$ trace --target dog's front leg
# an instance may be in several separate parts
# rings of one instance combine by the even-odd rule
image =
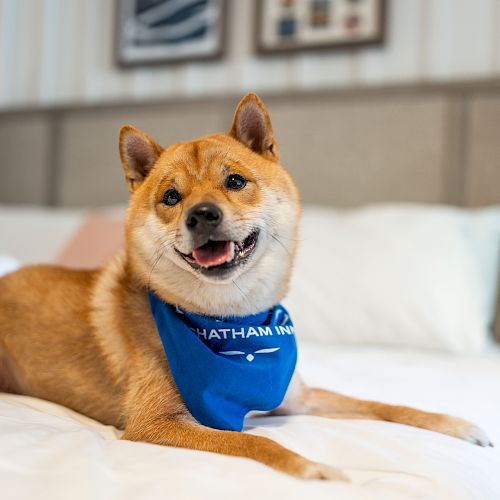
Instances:
[[[267,438],[239,432],[216,430],[198,424],[189,413],[171,382],[160,369],[154,373],[150,373],[134,383],[127,404],[127,420],[122,440],[140,441],[163,445],[217,453],[254,459],[279,471],[304,479],[325,479],[348,480],[342,472],[329,466],[311,461]]]
[[[481,446],[493,446],[483,430],[477,426],[465,420],[447,415],[427,412],[404,406],[397,406],[371,401],[357,399],[329,391],[317,388],[309,388],[301,381],[299,375],[295,375],[284,401],[280,407],[271,413],[275,415],[307,414],[332,418],[384,420],[421,428],[437,432],[459,438]]]

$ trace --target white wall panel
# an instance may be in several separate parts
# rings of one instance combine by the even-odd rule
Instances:
[[[36,102],[38,99],[38,93],[40,77],[41,61],[41,42],[43,34],[43,24],[39,22],[43,15],[44,9],[44,2],[40,1],[34,3],[30,0],[18,0],[17,5],[17,20],[25,20],[21,23],[16,23],[16,41],[20,39],[24,42],[14,46],[16,56],[13,69],[15,82],[13,90],[13,99],[17,102]]]
[[[429,12],[428,47],[426,70],[426,76],[432,79],[446,79],[494,76],[493,56],[495,43],[495,32],[500,31],[500,26],[495,25],[495,0],[431,0]]]
[[[152,97],[173,96],[178,93],[178,89],[182,89],[185,77],[185,76],[178,71],[174,71],[170,66],[163,67],[159,66],[151,69],[151,78],[150,85]],[[142,73],[145,70],[141,70]]]
[[[219,63],[198,63],[189,65],[185,69],[185,86],[184,91],[187,95],[192,96],[202,95],[206,93],[214,94],[226,92],[230,81],[227,64]]]
[[[222,94],[233,92],[337,87],[358,84],[376,85],[427,80],[448,80],[468,78],[488,78],[500,75],[500,0],[389,0],[387,44],[382,48],[306,53],[261,58],[254,53],[254,28],[255,2],[248,0],[230,0],[230,15],[225,58],[221,61],[123,70],[116,66],[113,53],[115,18],[115,0],[0,0],[0,108],[35,104],[74,103]]]
[[[14,91],[16,83],[15,64],[17,54],[16,53],[16,30],[18,23],[18,5],[17,0],[0,0],[0,106],[9,105],[15,101],[15,96]]]
[[[361,52],[359,58],[359,80],[364,83],[382,83],[396,81],[410,81],[420,79],[419,68],[419,53],[421,45],[422,25],[421,20],[424,10],[425,0],[394,0],[388,13],[387,26],[387,36],[386,45],[382,48],[371,48]]]
[[[452,61],[453,76],[459,77],[481,76],[492,71],[492,63],[494,48],[495,32],[500,26],[495,26],[494,14],[495,10],[495,0],[461,0],[454,2],[454,39]]]
[[[99,52],[98,66],[100,71],[102,88],[101,95],[108,100],[114,100],[121,97],[129,98],[133,96],[134,81],[134,74],[139,69],[127,70],[120,70],[116,67],[114,57],[114,47],[115,35],[114,31],[115,23],[114,17],[115,9],[115,2],[107,0],[97,0],[97,9],[99,13],[99,19],[94,21],[99,23],[96,32],[99,41],[98,54]],[[87,71],[92,70],[87,67]]]
[[[62,11],[61,6],[64,0],[44,0],[44,10],[43,15],[38,21],[42,24],[43,32],[41,42],[40,69],[40,73],[38,99],[40,103],[49,104],[57,100],[59,86],[58,82],[60,78],[59,72],[61,56],[62,41],[60,34],[60,28],[63,22],[61,15]],[[18,36],[15,41],[19,44],[24,43]],[[23,64],[29,64],[26,60]]]
[[[84,87],[83,96],[83,100],[102,100],[103,74],[101,63],[103,48],[101,44],[100,24],[95,21],[102,15],[99,6],[106,1],[92,0],[86,0],[84,3],[84,12],[82,21],[85,31],[85,43],[82,50],[82,55],[81,59],[82,63]]]
[[[493,52],[492,57],[493,71],[495,75],[500,75],[500,0],[495,0],[494,5],[492,17],[493,27],[494,25],[493,34],[494,38],[493,43]]]
[[[330,53],[320,52],[321,53],[301,54],[293,61],[292,71],[294,86],[302,88],[319,88],[344,86],[354,82],[354,74],[353,68],[355,60],[350,51],[343,51],[332,57]]]
[[[58,62],[57,75],[57,88],[56,99],[66,102],[70,102],[73,100],[80,100],[85,97],[83,77],[84,73],[84,69],[81,63],[80,56],[83,53],[85,45],[88,41],[86,27],[83,21],[85,12],[84,8],[86,3],[78,0],[61,0],[58,5],[60,22],[58,27],[59,31],[59,37],[58,41],[60,45],[59,50],[60,58]]]

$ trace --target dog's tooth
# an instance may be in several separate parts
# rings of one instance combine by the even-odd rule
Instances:
[[[235,258],[236,252],[236,246],[234,241],[231,241],[230,244],[230,253],[229,257],[228,262],[230,262]]]

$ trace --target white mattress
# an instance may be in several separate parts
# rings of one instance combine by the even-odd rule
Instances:
[[[352,480],[352,485],[318,481],[302,481],[283,475],[250,460],[118,440],[117,431],[54,404],[26,397],[1,394],[0,399],[0,477],[1,497],[7,499],[156,499],[252,499],[260,498],[371,499],[469,499],[494,500],[500,497],[500,448],[481,448],[453,438],[422,430],[384,422],[327,419],[307,416],[283,417],[256,417],[247,421],[247,431],[270,437],[310,458],[343,468]],[[413,405],[425,409],[447,412],[469,419],[481,425],[496,443],[500,443],[500,358],[496,355],[469,358],[399,350],[321,347],[301,345],[299,366],[308,383],[362,397]]]

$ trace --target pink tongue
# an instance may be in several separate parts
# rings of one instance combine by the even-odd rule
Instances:
[[[219,242],[210,242],[196,249],[192,253],[192,255],[197,264],[204,267],[210,267],[223,264],[230,258],[231,248],[231,241],[221,241]]]

